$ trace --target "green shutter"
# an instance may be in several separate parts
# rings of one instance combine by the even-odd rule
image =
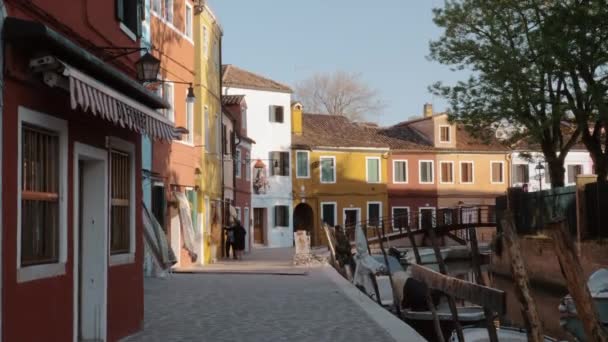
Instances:
[[[308,172],[308,154],[305,152],[297,152],[297,176],[302,177],[309,177]]]
[[[117,18],[120,22],[124,22],[124,1],[126,0],[116,0],[116,16]]]

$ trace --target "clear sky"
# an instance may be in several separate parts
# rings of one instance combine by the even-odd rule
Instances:
[[[442,0],[209,0],[209,4],[224,28],[223,59],[224,64],[233,64],[291,86],[317,72],[328,72],[339,70],[361,73],[364,80],[379,93],[380,100],[386,104],[384,115],[374,120],[384,125],[392,124],[421,114],[424,102],[433,102],[436,111],[443,111],[447,105],[444,99],[433,97],[428,91],[427,87],[437,81],[452,83],[464,75],[451,72],[446,66],[427,60],[429,52],[429,41],[438,38],[442,31],[433,23],[431,8],[444,5]]]

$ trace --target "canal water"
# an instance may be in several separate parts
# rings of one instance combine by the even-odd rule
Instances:
[[[532,286],[532,295],[536,302],[538,312],[542,322],[545,334],[559,340],[573,341],[573,338],[562,329],[559,322],[559,313],[558,308],[561,298],[568,293],[563,290],[552,288]],[[512,279],[492,273],[487,271],[487,265],[482,266],[482,273],[486,282],[489,282],[489,286],[495,288],[505,291],[507,303],[507,313],[503,316],[499,318],[500,325],[513,327],[524,328],[524,324],[521,312],[521,307],[515,291],[515,287]],[[453,276],[461,279],[474,282],[475,278],[471,268],[470,262],[447,262],[448,273]],[[426,338],[430,341],[435,341],[434,331],[432,325],[424,324],[418,324],[415,322],[408,322]],[[435,265],[425,265],[437,270],[439,268]],[[445,336],[447,340],[450,336]]]

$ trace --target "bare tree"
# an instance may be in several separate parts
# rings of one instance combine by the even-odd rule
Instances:
[[[369,87],[362,79],[360,74],[341,71],[337,71],[333,73],[318,73],[307,79],[296,84],[295,95],[298,100],[302,102],[307,112],[312,112],[321,114],[338,115],[343,115],[354,121],[359,121],[373,118],[379,115],[384,106],[378,98],[377,92]]]

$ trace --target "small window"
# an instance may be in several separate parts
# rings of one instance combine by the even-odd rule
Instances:
[[[251,178],[251,170],[250,159],[250,155],[251,154],[247,153],[245,155],[245,162],[244,160],[245,167],[245,171],[246,179],[248,182]]]
[[[193,11],[192,6],[187,3],[186,2],[185,11],[185,28],[184,32],[185,34],[188,38],[192,38],[193,28]]]
[[[492,176],[491,174],[492,183],[496,183],[499,184],[504,183],[504,166],[503,162],[491,162],[491,168]]]
[[[213,52],[214,64],[215,70],[217,75],[219,75],[221,70],[220,63],[220,52],[219,45],[217,40],[214,40],[213,45]]]
[[[168,23],[173,24],[174,14],[174,1],[172,0],[164,0],[164,17],[163,17]],[[131,1],[134,2],[139,2],[137,1]],[[127,0],[122,0],[125,1],[129,1]]]
[[[289,227],[289,208],[290,207],[281,205],[279,206],[275,206],[274,209],[275,227]]]
[[[203,38],[202,36],[203,42],[203,55],[206,59],[208,57],[209,43],[209,41],[208,30],[206,26],[203,26],[203,34],[202,32]]]
[[[368,218],[368,226],[377,228],[380,227],[381,223],[381,203],[376,203],[368,202],[368,212],[367,210]]]
[[[336,166],[335,157],[320,157],[320,171],[321,183],[336,183]]]
[[[409,224],[409,216],[410,218],[409,208],[405,207],[394,207],[392,208],[393,230],[397,231],[401,230],[402,231],[406,229]]]
[[[406,183],[408,182],[407,161],[403,160],[397,160],[393,161],[393,182],[396,183]]]
[[[174,85],[171,83],[163,83],[163,92],[162,90],[163,99],[170,104],[170,108],[164,110],[164,114],[169,120],[174,121]]]
[[[281,152],[275,151],[277,152],[270,152],[270,161],[272,166],[271,168],[271,176],[289,176],[289,152]]]
[[[210,119],[209,110],[208,106],[204,106],[204,113],[205,133],[205,149],[208,153],[210,150],[211,130],[210,123]]]
[[[270,106],[270,122],[283,123],[284,121],[284,107],[282,106]]]
[[[515,180],[514,183],[529,183],[529,169],[528,164],[515,164],[514,167],[515,172],[514,173]]]
[[[129,154],[113,150],[111,153],[111,160],[110,164],[111,170],[111,211],[110,218],[111,222],[110,226],[111,254],[118,254],[129,253],[130,249],[130,221],[131,175]]]
[[[246,107],[243,107],[241,110],[241,128],[244,133],[247,129],[247,111]]]
[[[242,163],[241,158],[241,150],[236,148],[234,161],[235,167],[235,177],[240,178],[241,178],[241,167]]]
[[[567,165],[567,176],[568,184],[575,184],[577,176],[583,173],[583,169],[582,165],[578,164],[574,165]]]
[[[43,128],[23,123],[21,134],[21,250],[20,261],[22,266],[36,265],[54,263],[59,261],[60,242],[60,181],[60,140],[59,133]]]
[[[473,182],[473,163],[471,162],[460,162],[460,167],[461,183],[466,184],[474,183]]]
[[[444,143],[448,143],[452,140],[449,139],[451,138],[450,133],[450,126],[440,126],[440,142]]]
[[[321,204],[322,210],[322,221],[328,225],[328,226],[333,227],[336,225],[336,204],[334,203],[323,203]]]
[[[366,181],[369,183],[380,183],[381,179],[380,170],[380,158],[376,157],[367,157],[366,160]]]
[[[453,162],[440,162],[440,167],[441,171],[440,180],[441,183],[453,183]]]
[[[185,138],[185,142],[191,144],[193,144],[194,138],[194,105],[195,104],[186,102],[186,128],[188,131],[188,133]]]
[[[121,26],[127,29],[134,35],[133,39],[141,36],[141,24],[142,20],[141,15],[142,12],[141,7],[141,1],[116,0],[116,15],[118,20],[121,24]]]
[[[299,178],[309,178],[309,152],[307,151],[296,151],[296,177]]]
[[[423,184],[432,184],[434,181],[433,172],[434,174],[433,165],[433,161],[420,161],[419,164],[419,171],[420,183]]]

